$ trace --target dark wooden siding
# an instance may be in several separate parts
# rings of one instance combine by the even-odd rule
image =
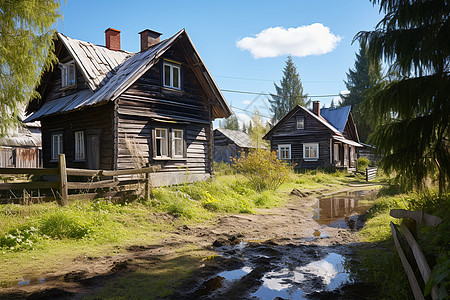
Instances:
[[[117,142],[117,169],[133,168],[133,157],[126,141],[135,141],[145,161],[155,165],[162,165],[162,172],[185,172],[203,174],[212,172],[213,141],[210,108],[205,94],[202,88],[184,57],[180,48],[175,44],[161,61],[148,71],[120,96],[117,103],[117,127],[118,131]],[[154,159],[154,128],[184,129],[185,141],[185,159]],[[181,90],[170,89],[162,86],[162,66],[164,58],[179,62],[181,66]]]
[[[245,156],[248,152],[248,148],[242,148],[237,145],[231,140],[220,132],[218,131],[214,131],[214,162],[225,162],[230,163],[230,157],[239,158],[243,152]]]
[[[325,126],[305,112],[301,109],[281,125],[279,129],[274,132],[271,137],[271,151],[278,151],[278,145],[291,144],[291,162],[296,165],[296,168],[307,168],[307,169],[330,166],[330,140],[332,137],[332,132]],[[303,159],[303,143],[319,143],[319,159],[315,161],[308,161]],[[296,117],[304,117],[304,129],[296,129]]]
[[[75,140],[74,131],[85,131],[85,143],[86,155],[88,150],[86,139],[88,133],[99,133],[100,137],[100,154],[99,165],[100,169],[113,169],[113,136],[112,127],[113,105],[112,103],[97,107],[87,108],[82,111],[77,111],[69,113],[46,117],[41,120],[42,128],[42,137],[43,159],[44,167],[57,167],[57,162],[51,161],[51,134],[55,132],[61,132],[63,135],[63,151],[66,156],[66,161],[67,167],[80,168],[87,168],[86,161],[79,162],[75,160]]]

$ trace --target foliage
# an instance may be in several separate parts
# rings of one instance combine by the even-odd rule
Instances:
[[[241,157],[238,159],[234,159],[234,167],[248,179],[250,184],[258,191],[269,189],[274,190],[280,186],[284,182],[288,179],[292,172],[292,167],[278,159],[275,152],[271,152],[270,150],[257,149],[250,152],[247,157]]]
[[[223,121],[223,123],[221,123],[220,127],[226,129],[235,130],[239,130],[239,125],[238,120],[236,114],[233,113],[232,115]]]
[[[60,2],[56,0],[47,0],[37,1],[19,0],[11,1],[1,0],[0,5],[0,44],[2,48],[0,52],[0,136],[6,133],[8,128],[15,126],[20,112],[31,98],[40,97],[34,88],[37,84],[41,70],[49,70],[56,61],[56,57],[53,53],[53,39],[54,30],[52,26],[60,16],[59,11]]]
[[[236,170],[228,163],[222,162],[219,163],[215,162],[213,164],[213,169],[216,176],[231,175],[236,174]]]
[[[268,124],[264,125],[259,112],[257,109],[255,109],[252,117],[250,123],[251,126],[248,129],[248,134],[251,138],[253,143],[253,146],[257,148],[258,149],[262,148],[266,148],[270,145],[268,145],[268,141],[263,140],[264,135],[269,131],[269,127]]]
[[[271,105],[271,111],[274,115],[271,123],[276,124],[280,120],[292,109],[297,105],[308,106],[310,102],[307,98],[307,94],[303,94],[303,87],[296,67],[293,61],[292,56],[288,56],[283,72],[283,77],[280,83],[281,87],[274,83],[276,94],[271,94],[272,100],[268,99]]]
[[[84,237],[90,233],[90,230],[88,226],[82,222],[80,218],[77,218],[65,211],[60,211],[48,216],[47,216],[40,221],[39,231],[43,234],[53,238],[63,239],[62,238],[80,239]]]
[[[9,250],[18,251],[26,249],[33,249],[34,245],[39,238],[37,229],[31,226],[21,226],[18,228],[12,229],[10,230],[2,236],[0,236],[0,248],[5,248]]]
[[[362,108],[361,104],[366,98],[370,96],[370,92],[381,83],[382,78],[381,65],[379,59],[373,62],[368,59],[366,52],[366,48],[364,44],[360,44],[360,48],[359,53],[356,54],[356,59],[354,69],[349,69],[347,76],[347,81],[345,81],[346,86],[350,93],[342,96],[342,100],[340,104],[340,107],[351,105],[352,107],[351,112],[358,129],[358,134],[361,141],[365,142],[372,130],[369,120],[371,117],[370,112],[365,112]]]
[[[429,1],[371,0],[375,4],[380,4],[380,10],[386,13],[373,32],[359,32],[356,38],[366,46],[369,57],[373,62],[383,58],[391,65],[390,71],[397,73],[399,78],[381,86],[380,90],[366,100],[364,105],[377,119],[376,130],[370,141],[377,146],[377,150],[384,156],[380,163],[386,172],[396,171],[398,180],[406,186],[420,188],[426,179],[438,174],[440,192],[443,193],[448,186],[450,175],[450,142],[449,138],[450,84],[450,48],[448,44],[450,7],[446,1],[440,0]]]
[[[369,166],[370,162],[370,160],[366,157],[362,156],[364,157],[359,157],[357,160],[357,165],[358,171],[365,171],[368,166]]]

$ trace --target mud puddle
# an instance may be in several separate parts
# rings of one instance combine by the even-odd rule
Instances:
[[[347,192],[319,198],[317,202],[314,206],[314,214],[313,218],[318,224],[330,227],[357,230],[361,229],[364,225],[364,213],[372,206],[366,202],[373,200],[376,195],[370,191],[356,191],[354,192]]]

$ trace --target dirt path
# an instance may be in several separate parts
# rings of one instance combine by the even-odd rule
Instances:
[[[157,245],[137,245],[129,247],[127,252],[119,255],[93,258],[89,257],[79,257],[62,273],[45,275],[45,282],[14,287],[0,291],[0,299],[22,298],[31,299],[81,299],[86,295],[94,294],[103,288],[106,283],[120,278],[126,272],[138,270],[142,265],[138,261],[146,260],[146,268],[150,268],[166,257],[176,257],[184,254],[179,250],[189,244],[221,254],[217,259],[200,264],[192,277],[186,280],[168,299],[240,299],[256,297],[263,299],[272,299],[276,297],[294,299],[321,297],[331,292],[330,279],[318,274],[311,263],[332,259],[340,261],[350,251],[348,245],[356,243],[356,238],[353,231],[319,225],[313,218],[313,205],[317,202],[317,198],[292,195],[286,206],[260,211],[253,215],[230,215],[222,216],[210,223],[197,226],[181,226]],[[265,294],[263,288],[272,284],[280,289],[279,293],[272,296],[273,288]],[[318,289],[323,292],[317,294]]]

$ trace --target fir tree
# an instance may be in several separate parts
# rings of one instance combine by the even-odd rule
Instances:
[[[6,130],[17,122],[19,112],[28,102],[32,98],[40,97],[34,89],[38,82],[42,71],[50,69],[56,60],[53,50],[53,42],[54,30],[52,26],[60,16],[59,11],[60,2],[55,0],[30,1],[26,0],[17,0],[13,1],[0,1],[0,42],[1,48],[0,57],[0,136],[6,133]]]
[[[365,142],[372,131],[369,120],[371,115],[367,114],[364,114],[361,104],[370,94],[370,91],[374,89],[382,80],[381,67],[379,60],[372,62],[368,59],[365,46],[361,43],[359,53],[356,54],[356,59],[354,69],[349,69],[347,76],[346,86],[350,93],[342,96],[342,101],[340,104],[341,107],[351,105],[351,109],[354,120],[356,124],[360,140]]]
[[[330,108],[335,108],[334,99],[332,99],[330,104]]]
[[[448,38],[450,34],[449,20],[450,8],[446,0],[414,0],[410,1],[392,0],[371,0],[375,4],[380,4],[380,10],[387,13],[373,31],[359,33],[356,37],[361,43],[366,45],[369,58],[374,61],[384,58],[391,64],[391,70],[395,70],[400,76],[397,80],[384,84],[377,93],[367,99],[363,105],[377,118],[377,127],[371,139],[384,156],[380,163],[386,171],[396,170],[399,180],[412,186],[421,187],[424,180],[438,174],[440,193],[448,188],[448,181],[450,177],[450,142],[449,138],[450,84],[450,50]]]
[[[232,115],[223,121],[222,125],[224,129],[237,130],[239,130],[239,125],[238,120],[236,114],[233,113]]]
[[[280,86],[274,83],[276,94],[271,94],[272,100],[268,99],[271,105],[270,109],[273,114],[272,123],[274,124],[278,122],[282,118],[293,108],[298,105],[305,106],[309,105],[310,101],[306,101],[307,95],[303,93],[303,89],[301,81],[295,65],[291,56],[288,56],[283,72],[283,77],[280,82]]]

